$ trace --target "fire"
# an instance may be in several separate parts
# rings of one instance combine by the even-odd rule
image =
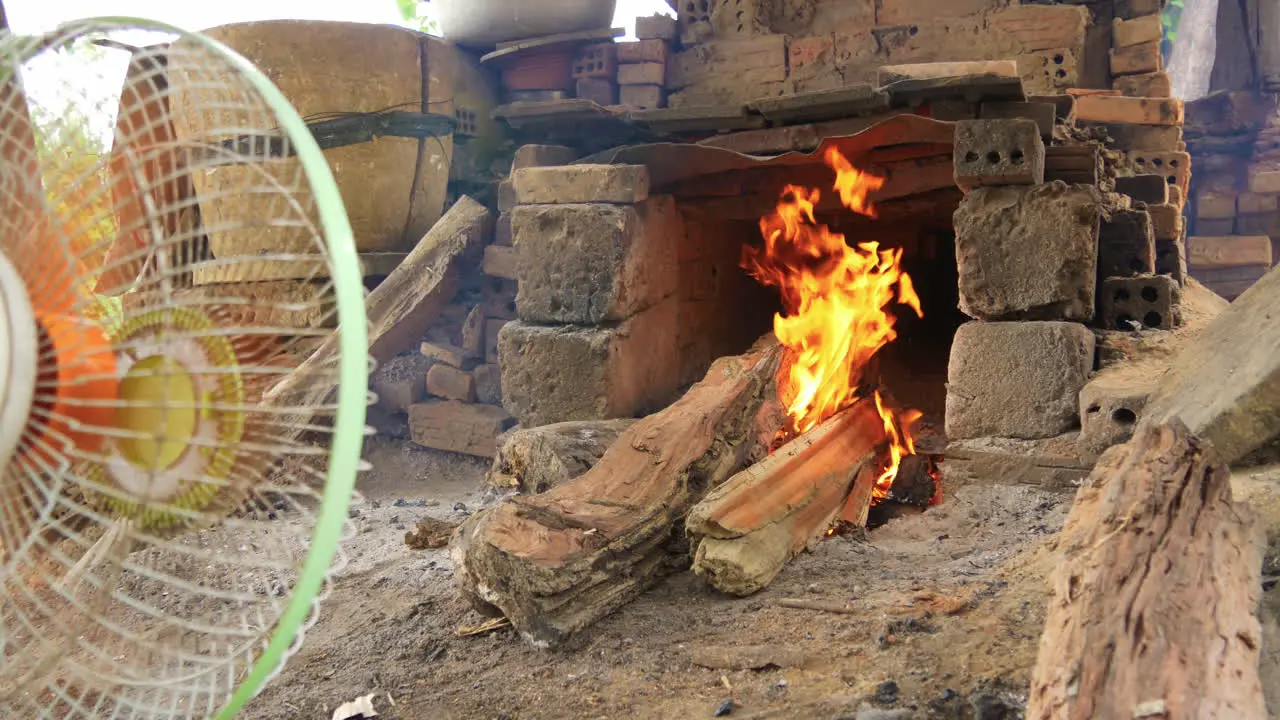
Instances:
[[[745,247],[742,266],[760,282],[780,289],[784,311],[774,317],[774,332],[781,344],[790,351],[779,375],[779,395],[787,411],[793,433],[804,433],[867,393],[865,370],[875,353],[896,338],[895,317],[886,309],[894,303],[906,305],[923,318],[920,302],[909,276],[901,268],[902,249],[881,249],[878,242],[869,241],[850,246],[844,236],[817,222],[814,213],[821,196],[819,189],[787,185],[774,212],[760,219],[763,248]],[[845,208],[869,217],[877,216],[867,196],[884,185],[884,179],[857,169],[833,147],[824,158],[837,175],[833,187]],[[886,495],[902,457],[914,451],[909,433],[902,431],[920,415],[915,410],[901,415],[884,405],[876,392],[876,405],[891,439],[889,464],[877,482],[876,498]]]

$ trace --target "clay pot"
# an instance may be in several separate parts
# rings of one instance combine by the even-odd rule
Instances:
[[[491,47],[501,42],[606,28],[612,24],[616,8],[616,0],[541,0],[537,3],[526,0],[432,0],[433,15],[441,31],[447,39],[459,45],[474,47]]]

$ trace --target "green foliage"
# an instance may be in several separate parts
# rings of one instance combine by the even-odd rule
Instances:
[[[112,206],[107,163],[108,154],[107,139],[93,132],[90,113],[98,108],[88,109],[73,98],[63,97],[64,107],[50,108],[30,101],[29,110],[46,198],[57,224],[70,240],[70,249],[79,263],[82,274],[91,277],[100,266],[116,231],[116,221]]]
[[[425,0],[396,0],[397,6],[401,16],[406,21],[416,24],[418,30],[425,33],[438,34],[438,27],[434,20],[420,14],[421,6],[426,4]]]
[[[1171,46],[1176,39],[1178,26],[1184,6],[1184,0],[1169,0],[1161,14],[1161,19],[1164,30],[1165,40]]]

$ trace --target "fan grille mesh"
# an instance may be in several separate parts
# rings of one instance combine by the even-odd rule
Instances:
[[[41,343],[33,413],[0,485],[0,709],[5,717],[204,717],[218,710],[263,651],[295,586],[309,549],[326,477],[334,405],[325,391],[338,383],[334,336],[336,299],[328,252],[309,178],[278,128],[278,114],[226,57],[193,39],[136,30],[106,32],[86,22],[35,40],[0,35],[0,149],[0,243],[25,283],[36,310]],[[186,448],[173,463],[156,449],[180,440]]]

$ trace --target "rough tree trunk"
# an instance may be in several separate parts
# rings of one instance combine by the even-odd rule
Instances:
[[[1261,628],[1254,614],[1259,597],[1261,559],[1253,532],[1232,501],[1228,470],[1208,444],[1194,437],[1181,422],[1162,426],[1143,426],[1128,444],[1108,449],[1078,494],[1059,541],[1064,560],[1052,577],[1053,591],[1032,683],[1027,717],[1033,720],[1085,720],[1091,718],[1137,718],[1261,720],[1266,717],[1258,671]]]
[[[780,350],[771,337],[742,356],[717,359],[704,378],[673,405],[630,426],[588,472],[545,493],[513,499],[469,519],[456,536],[452,550],[461,589],[481,611],[503,613],[526,639],[541,647],[553,646],[626,603],[667,573],[688,565],[688,550],[679,543],[684,515],[702,496],[744,466],[757,432],[757,417],[773,390]]]

